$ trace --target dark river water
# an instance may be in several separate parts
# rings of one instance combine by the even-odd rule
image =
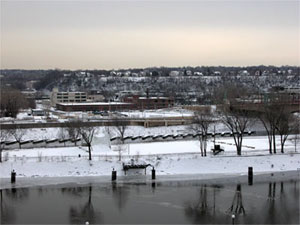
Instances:
[[[248,185],[246,177],[206,180],[159,180],[154,183],[148,178],[143,181],[136,181],[111,183],[111,182],[83,184],[73,183],[33,187],[6,189],[0,190],[1,198],[1,224],[83,224],[87,221],[91,224],[186,224],[232,224],[232,214],[236,214],[234,224],[299,224],[299,174],[295,173],[290,175],[262,176],[256,176],[252,185]]]

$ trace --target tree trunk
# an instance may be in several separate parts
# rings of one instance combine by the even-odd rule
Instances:
[[[237,137],[233,134],[233,136],[236,148],[237,152],[237,155],[241,155],[241,150],[239,138]]]
[[[284,153],[284,141],[282,135],[280,135],[281,149],[281,153]]]
[[[203,158],[203,144],[202,137],[199,137],[200,147],[201,155]]]
[[[204,141],[203,146],[204,144],[204,155],[206,158],[207,154],[206,150],[207,146],[207,141],[205,137]]]
[[[237,146],[237,155],[240,156],[241,156],[241,144],[240,142]]]
[[[242,147],[243,136],[241,135],[239,138],[238,142],[239,144],[239,150],[238,155],[240,156],[241,155]],[[241,131],[241,133],[242,133],[242,132]]]
[[[0,149],[0,164],[2,161],[2,149]]]
[[[269,143],[269,153],[272,154],[272,138],[273,137],[269,136],[268,137],[269,141],[268,139]]]
[[[276,144],[275,131],[273,131],[273,149],[275,155],[276,153]]]
[[[92,160],[91,151],[91,146],[92,145],[88,144],[89,158],[89,160]]]

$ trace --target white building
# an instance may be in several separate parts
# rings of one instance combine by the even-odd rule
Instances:
[[[75,103],[86,102],[87,100],[87,94],[84,92],[59,92],[57,88],[54,88],[51,94],[51,106],[56,106],[57,103]]]

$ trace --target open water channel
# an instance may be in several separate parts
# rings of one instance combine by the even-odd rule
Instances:
[[[134,177],[119,180],[115,183],[107,182],[95,182],[96,178],[88,182],[70,182],[63,184],[56,184],[37,186],[17,187],[11,188],[5,187],[0,190],[0,203],[1,209],[0,220],[1,224],[85,224],[88,220],[89,224],[211,224],[258,224],[299,224],[299,172],[289,172],[255,176],[253,184],[249,185],[246,176],[219,178],[221,179],[198,179],[192,178],[186,179],[159,178],[153,183],[149,177]],[[232,214],[236,216],[232,222]]]

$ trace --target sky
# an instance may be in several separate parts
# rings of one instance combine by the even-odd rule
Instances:
[[[53,0],[25,1],[1,0],[1,69],[105,69],[138,68],[157,66],[216,66],[221,65],[230,66],[267,65],[300,65],[300,1],[278,1],[274,0],[246,1],[242,0],[182,1],[101,1]]]

